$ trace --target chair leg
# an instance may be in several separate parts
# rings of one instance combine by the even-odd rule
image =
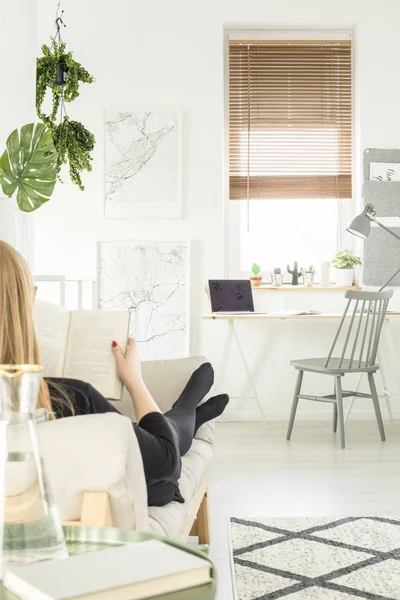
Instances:
[[[292,431],[295,418],[299,399],[298,397],[300,393],[302,384],[303,376],[304,372],[301,370],[299,370],[295,390],[291,411],[289,421],[286,439],[289,441],[291,438]]]
[[[343,401],[342,392],[341,377],[335,377],[335,389],[336,395],[337,409],[339,425],[341,448],[344,449],[345,447],[345,437],[344,420]]]
[[[375,412],[377,420],[381,438],[382,442],[386,440],[383,422],[380,408],[379,399],[373,374],[368,372],[368,379]]]
[[[336,433],[337,433],[338,416],[338,412],[337,405],[335,402],[333,409],[333,432]]]
[[[353,396],[349,405],[345,419],[345,423],[347,422],[349,418],[355,402],[356,398],[356,396]],[[356,394],[359,390],[361,384],[363,373],[360,373],[358,378],[357,385],[355,390]]]

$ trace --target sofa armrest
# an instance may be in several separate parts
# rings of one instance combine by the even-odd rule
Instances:
[[[142,363],[143,378],[150,392],[160,408],[163,412],[167,412],[172,406],[182,392],[192,373],[202,364],[207,360],[203,357],[188,357],[190,358],[148,361]],[[114,406],[125,415],[135,420],[135,417],[131,399],[127,391],[124,390],[122,401],[113,402]]]
[[[142,371],[145,382],[150,392],[160,408],[163,412],[167,412],[172,406],[183,390],[193,372],[202,364],[208,360],[205,357],[197,356],[187,358],[149,361],[142,362]],[[125,389],[122,400],[123,401],[113,402],[114,406],[121,412],[134,421],[136,420],[131,398]],[[211,444],[214,442],[214,422],[209,422],[202,426],[196,434],[195,438],[203,440]],[[203,401],[215,393],[214,385]]]
[[[53,493],[63,521],[80,520],[83,494],[88,491],[107,492],[109,496],[113,523],[116,527],[148,531],[149,527],[146,485],[140,449],[130,419],[114,413],[107,413],[72,417],[44,423],[38,425],[39,438]]]

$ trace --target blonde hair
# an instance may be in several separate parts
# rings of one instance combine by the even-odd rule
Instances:
[[[33,308],[35,293],[34,284],[27,264],[21,255],[8,244],[0,240],[0,364],[24,364],[41,365],[38,342],[34,325]],[[43,408],[49,411],[52,419],[52,404],[48,386],[45,380],[42,380],[37,408]]]

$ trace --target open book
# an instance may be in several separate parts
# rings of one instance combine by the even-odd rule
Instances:
[[[79,379],[90,383],[107,398],[120,399],[122,394],[122,384],[116,373],[115,360],[110,349],[113,339],[124,348],[127,343],[130,313],[103,311],[80,310],[70,311],[60,306],[36,300],[34,310],[35,323],[38,336],[41,358],[45,377],[62,377]]]

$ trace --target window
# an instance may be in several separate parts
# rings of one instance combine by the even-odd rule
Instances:
[[[350,39],[304,40],[262,40],[231,39],[229,45],[229,197],[231,201],[245,201],[245,207],[240,209],[241,270],[248,270],[249,261],[268,261],[268,268],[297,259],[303,263],[315,263],[332,257],[338,246],[338,208],[352,196],[352,89],[351,44]]]

